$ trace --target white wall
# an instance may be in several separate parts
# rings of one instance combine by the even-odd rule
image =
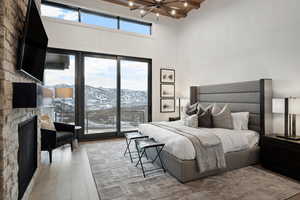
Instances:
[[[298,9],[300,5],[300,0],[205,0],[200,9],[192,11],[187,18],[178,21],[162,17],[159,22],[153,21],[153,35],[150,37],[99,28],[48,18],[43,18],[50,38],[50,47],[92,51],[103,53],[120,54],[130,56],[153,58],[153,120],[167,119],[171,114],[160,114],[159,109],[159,68],[176,66],[176,89],[188,96],[189,86],[198,85],[233,82],[269,78],[273,78],[273,93],[275,97],[300,96],[300,42],[300,13]],[[99,0],[56,0],[64,3],[127,17],[139,19],[138,14],[134,15],[126,8],[103,2]],[[283,132],[281,117],[274,116],[274,131]]]
[[[181,21],[179,29],[180,30],[179,37],[180,44],[178,48],[178,63],[177,74],[180,74],[180,90],[188,93],[188,87],[192,85],[199,85],[254,80],[262,78],[273,78],[273,94],[275,97],[296,96],[300,96],[300,11],[300,0],[207,0],[202,4],[200,9],[191,12],[188,17]],[[283,122],[280,117],[274,116],[274,130],[278,132],[283,132],[282,126]]]
[[[164,120],[171,116],[176,116],[178,113],[168,114],[164,114],[160,113],[160,104],[159,100],[160,96],[159,92],[160,88],[159,69],[163,67],[168,67],[173,68],[176,66],[177,50],[177,46],[176,42],[177,38],[176,25],[176,21],[162,17],[158,22],[155,20],[151,21],[153,25],[152,29],[154,33],[150,36],[146,36],[114,30],[88,25],[81,24],[77,22],[72,22],[45,17],[42,18],[49,38],[49,46],[51,47],[86,51],[102,53],[115,54],[129,56],[148,58],[152,58],[152,72],[153,76],[152,80],[153,98],[153,120]],[[115,4],[106,3],[100,0],[57,0],[57,1],[65,4],[74,5],[96,11],[105,12],[116,15],[141,20],[137,13],[133,14],[128,8],[114,5]]]

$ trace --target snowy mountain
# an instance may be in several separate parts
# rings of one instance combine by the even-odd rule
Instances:
[[[85,103],[89,110],[92,110],[102,108],[111,108],[116,106],[117,100],[117,92],[115,88],[106,88],[100,87],[98,88],[90,86],[85,86]],[[123,107],[129,107],[134,106],[147,105],[147,92],[145,91],[139,91],[126,89],[122,89],[121,92],[121,103]],[[61,88],[70,87],[74,89],[74,85],[59,84],[51,87],[54,88]],[[68,100],[64,102],[67,103],[71,103]]]

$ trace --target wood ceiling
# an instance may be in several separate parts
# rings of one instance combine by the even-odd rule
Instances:
[[[201,3],[205,0],[131,0],[132,3],[133,1],[133,5],[129,7],[129,0],[102,0],[104,1],[120,5],[125,6],[131,9],[132,10],[145,10],[145,14],[141,16],[144,16],[148,14],[148,13],[152,13],[167,16],[169,17],[178,19],[186,17],[187,15],[191,10],[200,8]],[[171,10],[175,10],[175,12],[173,11]]]

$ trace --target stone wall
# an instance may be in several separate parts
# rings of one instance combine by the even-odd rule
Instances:
[[[32,81],[16,71],[17,53],[17,48],[18,40],[23,30],[28,0],[1,0],[0,3],[0,200],[17,200],[18,196],[18,163],[17,159],[18,147],[18,124],[23,121],[41,112],[37,109],[12,109],[12,83],[15,82],[33,82]],[[29,195],[34,181],[34,177],[26,192],[23,199],[29,199]],[[38,138],[40,138],[40,134],[38,130]],[[38,169],[35,175],[36,176]]]

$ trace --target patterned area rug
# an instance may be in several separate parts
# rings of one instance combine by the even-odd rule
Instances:
[[[83,144],[87,151],[92,171],[97,187],[99,193],[102,200],[150,200],[154,199],[169,200],[248,200],[281,200],[286,199],[300,192],[300,183],[260,168],[251,166],[202,179],[184,184],[181,183],[167,173],[159,172],[153,173],[144,178],[143,177],[141,169],[135,167],[130,161],[129,157],[124,157],[123,154],[125,147],[125,140],[121,139],[112,139],[94,143]]]

